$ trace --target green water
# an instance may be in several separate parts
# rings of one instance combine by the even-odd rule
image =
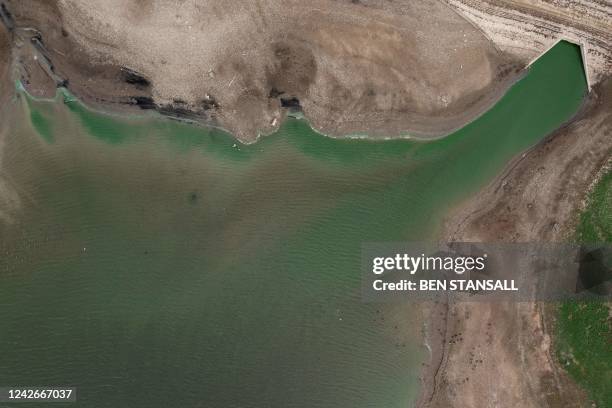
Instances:
[[[421,363],[426,359],[418,304],[365,304],[360,297],[360,247],[363,241],[433,240],[446,210],[490,182],[511,158],[569,119],[579,106],[586,89],[578,48],[562,42],[534,65],[530,72],[486,115],[447,138],[433,142],[337,140],[317,135],[301,120],[288,120],[276,134],[245,147],[226,134],[150,117],[120,119],[92,112],[74,101],[36,102],[21,94],[7,116],[12,130],[2,156],[3,176],[19,195],[21,206],[11,212],[14,221],[0,225],[0,385],[77,385],[79,407],[410,407],[418,393]]]

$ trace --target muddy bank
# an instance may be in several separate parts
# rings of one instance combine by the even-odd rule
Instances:
[[[9,125],[9,120],[6,120],[7,108],[10,104],[10,99],[13,94],[14,86],[11,80],[11,34],[4,24],[0,24],[0,223],[12,221],[13,212],[20,204],[15,187],[4,171],[6,159],[4,153],[4,146],[6,142],[6,138],[10,136]]]
[[[419,407],[475,407],[486,406],[515,407],[547,407],[590,406],[585,395],[558,365],[555,359],[549,324],[550,305],[535,303],[477,303],[451,303],[446,310],[441,305],[433,318],[430,342],[435,342],[432,361],[424,376],[430,380],[423,389]],[[556,131],[536,146],[515,159],[495,181],[473,198],[459,207],[446,221],[444,239],[449,241],[504,242],[558,241],[567,239],[574,227],[585,196],[596,175],[612,156],[612,79],[606,79],[596,87],[575,119]]]
[[[551,241],[565,238],[573,228],[576,213],[592,180],[612,154],[612,80],[609,78],[594,88],[580,111],[573,120],[554,132],[539,144],[515,159],[494,183],[456,211],[446,224],[446,230],[449,237],[460,240],[474,237],[494,241],[544,240]]]
[[[5,25],[0,24],[0,106],[3,106],[6,99],[9,95],[10,80],[11,46],[10,34]]]
[[[243,141],[254,141],[259,133],[269,133],[275,130],[289,110],[301,110],[317,130],[333,136],[365,133],[374,137],[413,134],[420,136],[437,136],[451,132],[488,109],[521,74],[523,65],[497,50],[479,30],[448,7],[434,0],[416,4],[412,2],[350,1],[281,2],[276,0],[263,1],[256,7],[238,3],[231,7],[222,7],[216,2],[152,2],[145,6],[137,1],[76,1],[4,0],[19,38],[19,61],[21,74],[28,89],[35,95],[49,95],[59,83],[93,107],[121,111],[128,109],[155,109],[166,115],[185,117],[227,129]]]

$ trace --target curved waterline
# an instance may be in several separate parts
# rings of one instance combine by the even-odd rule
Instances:
[[[77,102],[52,103],[23,98],[10,121],[15,136],[6,141],[4,170],[28,200],[15,224],[0,227],[0,251],[11,255],[0,259],[0,272],[3,276],[0,345],[3,356],[0,384],[71,384],[79,387],[78,400],[89,407],[118,406],[143,407],[187,406],[266,407],[406,407],[417,395],[422,360],[426,359],[418,305],[362,303],[360,295],[360,254],[362,242],[435,239],[439,222],[448,209],[492,180],[511,158],[533,145],[577,112],[586,90],[578,49],[564,42],[553,49],[485,115],[449,137],[431,142],[332,139],[314,133],[305,121],[289,119],[277,133],[245,146],[226,133],[150,117],[119,118],[90,111]]]

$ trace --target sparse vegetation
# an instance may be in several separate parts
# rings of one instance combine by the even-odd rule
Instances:
[[[604,242],[612,242],[612,170],[607,172],[597,184],[594,189],[589,198],[589,203],[586,209],[582,212],[576,235],[578,241],[583,243]]]
[[[600,407],[612,407],[612,344],[612,335],[609,303],[598,301],[570,301],[562,304],[560,308],[558,322],[557,350],[560,362],[574,379],[587,391],[591,399]]]

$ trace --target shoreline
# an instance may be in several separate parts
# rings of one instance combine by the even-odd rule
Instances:
[[[606,132],[612,128],[610,117],[606,117],[606,108],[611,102],[612,76],[601,82],[585,98],[575,115],[529,149],[521,153],[508,163],[503,171],[477,194],[460,203],[448,213],[443,224],[441,235],[446,240],[517,242],[524,241],[563,241],[575,223],[574,214],[583,204],[582,191],[588,191],[594,177],[608,161],[612,148],[612,140],[606,140]],[[452,402],[448,399],[456,385],[452,385],[470,366],[464,367],[461,356],[468,350],[479,348],[485,362],[494,372],[499,364],[506,365],[504,375],[520,374],[525,368],[511,358],[515,346],[514,342],[506,344],[506,348],[496,348],[500,343],[483,344],[479,339],[482,328],[504,316],[504,324],[513,328],[515,318],[525,318],[528,327],[514,327],[518,332],[531,333],[537,337],[527,341],[545,345],[553,336],[541,322],[548,317],[540,304],[504,305],[446,303],[445,308],[439,305],[439,313],[443,313],[443,320],[436,316],[430,331],[431,363],[423,367],[423,380],[417,407],[462,407],[462,401],[485,402],[486,396],[476,382],[471,381],[463,385],[462,395],[456,395]],[[550,349],[534,347],[526,357],[534,361],[532,369],[536,388],[540,394],[563,394],[567,401],[580,401],[583,395],[558,364]],[[546,198],[534,199],[532,210],[541,213],[541,221],[532,226],[531,217],[513,215],[525,202],[530,203],[532,194],[547,194]],[[550,172],[551,184],[560,191],[558,195],[542,192],[537,179]],[[528,385],[520,380],[513,379],[506,386],[525,394],[523,398],[529,398]],[[462,333],[463,344],[455,344],[451,335],[453,331]],[[584,156],[586,150],[594,158],[592,163],[576,159]],[[579,170],[558,162],[557,157],[562,157]],[[468,322],[466,315],[482,315],[481,319]],[[564,202],[551,207],[550,200]],[[550,375],[557,379],[555,385],[550,383]],[[576,183],[571,194],[564,192]],[[580,133],[591,136],[579,138]],[[532,321],[530,315],[539,317]]]
[[[422,131],[409,130],[401,133],[395,136],[378,136],[370,134],[366,132],[360,133],[359,132],[340,135],[336,135],[314,127],[311,121],[306,115],[302,114],[303,119],[308,122],[313,131],[323,136],[335,139],[354,139],[374,141],[380,141],[399,140],[403,139],[421,142],[436,141],[451,136],[456,132],[476,121],[490,110],[506,95],[508,91],[530,73],[527,66],[512,78],[508,77],[505,81],[500,82],[497,87],[483,98],[485,101],[482,105],[472,111],[468,109],[465,114],[460,114],[451,119],[446,119],[450,122],[454,122],[454,124],[449,126],[441,126],[438,130]]]
[[[447,5],[431,0],[432,6],[408,3],[403,5],[377,1],[372,4],[338,4],[323,16],[315,5],[328,6],[327,0],[306,5],[298,3],[288,12],[286,5],[273,1],[260,10],[247,8],[227,16],[231,21],[243,13],[251,20],[287,13],[287,18],[270,23],[264,31],[242,23],[235,35],[222,37],[226,47],[216,49],[214,25],[188,26],[188,31],[179,23],[168,26],[167,40],[150,44],[150,37],[142,34],[155,29],[155,19],[168,20],[167,10],[151,10],[150,19],[133,28],[129,14],[103,12],[104,6],[92,1],[90,6],[67,8],[53,2],[37,9],[20,4],[10,6],[13,37],[22,47],[16,47],[15,69],[31,94],[51,96],[57,85],[66,87],[87,105],[106,111],[155,110],[166,116],[228,131],[241,143],[248,144],[274,132],[290,108],[301,108],[313,129],[326,136],[342,138],[403,138],[428,140],[444,137],[471,122],[490,109],[525,72],[525,62],[494,47],[478,29]],[[184,47],[177,47],[186,38],[200,39],[198,48],[186,54]],[[97,24],[127,29],[101,33]],[[453,32],[435,32],[436,24],[449,24]],[[209,18],[205,8],[191,11],[189,15]],[[83,24],[82,18],[91,12],[92,24]],[[362,34],[377,31],[376,37]],[[121,38],[130,33],[130,42]],[[279,39],[278,30],[286,35]],[[102,35],[104,42],[94,40]]]
[[[94,102],[73,93],[67,87],[57,87],[55,95],[51,97],[33,95],[20,80],[16,80],[16,91],[26,93],[27,97],[39,102],[64,103],[60,98],[65,97],[72,98],[71,102],[78,103],[87,110],[104,115],[126,119],[135,119],[152,118],[160,120],[170,120],[206,129],[219,131],[227,134],[237,142],[244,145],[256,144],[260,139],[276,134],[288,118],[306,122],[312,131],[324,137],[341,140],[359,140],[371,142],[380,142],[398,140],[425,142],[440,140],[450,136],[477,120],[495,106],[506,94],[509,90],[530,73],[527,66],[515,76],[500,83],[488,97],[482,99],[486,101],[473,112],[470,111],[451,121],[457,123],[449,130],[443,130],[442,133],[435,131],[410,133],[410,131],[394,136],[378,136],[366,133],[350,133],[342,135],[336,135],[315,127],[312,120],[302,111],[286,111],[272,132],[259,132],[256,138],[252,140],[244,140],[222,126],[183,116],[175,115],[155,109],[144,109],[119,103],[98,101]],[[131,112],[126,114],[126,108]]]

